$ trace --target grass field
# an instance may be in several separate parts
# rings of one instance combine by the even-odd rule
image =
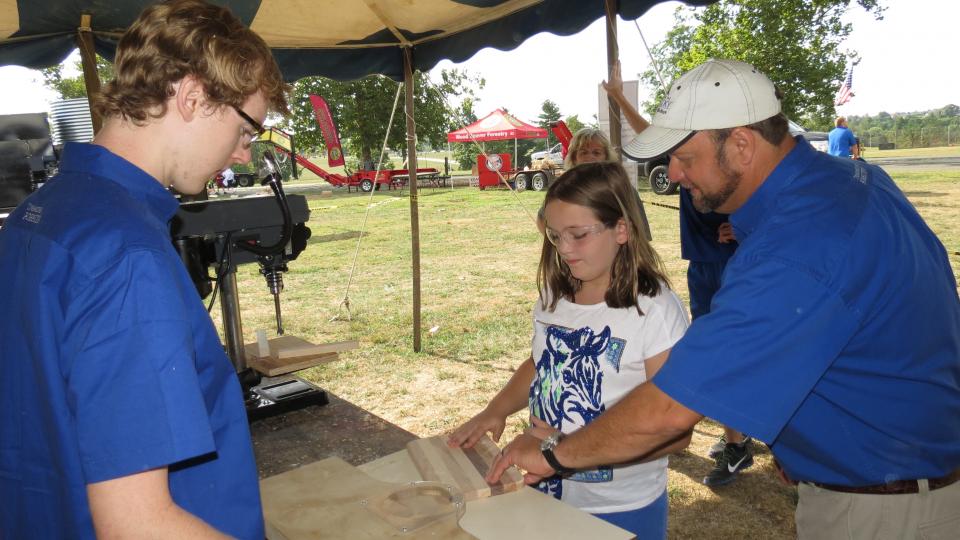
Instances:
[[[530,309],[536,296],[535,272],[541,240],[532,218],[542,201],[543,193],[465,188],[419,190],[421,253],[423,345],[420,354],[412,351],[410,204],[407,191],[379,191],[371,195],[335,190],[332,197],[309,196],[312,236],[309,246],[290,266],[283,298],[286,333],[318,343],[357,339],[361,348],[341,354],[340,360],[301,373],[320,386],[420,436],[433,436],[454,428],[482,408],[530,353]],[[770,455],[764,451],[734,485],[712,491],[699,482],[712,466],[705,451],[720,433],[720,427],[706,420],[697,427],[691,448],[671,458],[669,485],[671,538],[794,538],[795,490],[775,480]],[[897,181],[946,246],[956,275],[960,263],[960,169],[931,172],[893,174]],[[273,305],[256,265],[244,265],[238,271],[246,342],[254,342],[256,328],[273,330]],[[678,214],[673,209],[647,205],[656,248],[665,261],[675,289],[686,303],[685,264],[679,257]],[[522,413],[510,419],[505,437],[511,438],[525,426]],[[643,199],[676,204],[676,197],[659,197],[642,190]],[[357,242],[362,237],[351,287],[347,287]],[[342,305],[345,296],[349,299],[350,313]]]

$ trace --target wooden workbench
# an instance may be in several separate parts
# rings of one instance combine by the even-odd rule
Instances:
[[[466,503],[466,511],[459,523],[461,529],[481,540],[500,540],[510,538],[536,539],[583,538],[591,540],[626,540],[634,538],[632,534],[528,487],[517,491]],[[376,480],[398,484],[422,479],[405,449],[360,466],[359,470]],[[270,533],[278,529],[267,515],[267,528],[269,540],[278,540],[282,537]],[[281,540],[296,540],[323,537],[319,530],[301,537],[284,536]],[[314,509],[304,507],[300,510],[319,516],[325,511],[321,506]],[[296,469],[269,479],[275,485],[283,476],[297,474]],[[268,490],[264,490],[264,506],[270,506]],[[337,531],[346,539],[350,536],[343,531]]]

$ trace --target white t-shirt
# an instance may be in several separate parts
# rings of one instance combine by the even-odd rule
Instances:
[[[647,379],[645,360],[671,348],[683,335],[689,324],[686,311],[675,293],[662,284],[660,294],[655,297],[639,296],[638,303],[644,315],[640,316],[635,308],[609,308],[607,304],[581,305],[560,298],[554,311],[549,312],[537,301],[533,311],[534,325],[532,352],[536,373],[530,389],[530,412],[565,433],[571,433],[590,422]],[[666,487],[667,457],[650,462],[607,467],[579,472],[569,478],[541,482],[541,489],[582,510],[593,513],[621,512],[644,507],[661,495]]]

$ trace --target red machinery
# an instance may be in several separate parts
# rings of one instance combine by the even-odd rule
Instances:
[[[307,158],[293,151],[293,143],[291,135],[271,126],[262,136],[260,140],[272,143],[278,150],[298,164],[334,186],[358,187],[361,191],[368,192],[384,184],[391,188],[404,185],[409,179],[409,169],[391,169],[381,170],[378,176],[376,171],[360,170],[347,175],[329,172]],[[440,172],[435,168],[417,168],[417,179],[436,180],[440,178]]]
[[[501,185],[500,175],[502,175],[505,180],[510,181],[512,172],[511,167],[511,158],[510,154],[503,153],[501,154],[481,154],[477,155],[479,187],[482,190],[486,188]]]

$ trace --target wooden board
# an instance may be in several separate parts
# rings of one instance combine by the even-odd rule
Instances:
[[[486,434],[472,449],[451,448],[447,447],[445,435],[412,441],[407,444],[407,452],[423,479],[450,484],[458,488],[463,494],[465,500],[469,501],[517,490],[524,486],[523,477],[515,467],[507,470],[496,485],[490,486],[483,478],[500,449]]]
[[[269,356],[260,356],[258,343],[245,344],[245,350],[248,366],[267,376],[276,376],[301,370],[338,359],[338,352],[357,348],[359,342],[355,341],[338,342],[316,345],[296,336],[279,336],[268,340]]]
[[[262,480],[260,484],[267,535],[270,540],[295,540],[320,538],[334,540],[376,540],[388,538],[477,540],[459,527],[458,520],[462,513],[445,511],[439,504],[421,501],[404,507],[403,494],[410,492],[410,484],[395,484],[375,480],[339,458],[329,458]]]
[[[269,339],[270,357],[277,359],[299,358],[356,349],[359,343],[354,340],[321,344],[314,344],[298,337],[286,335]],[[253,357],[260,358],[259,349],[255,343],[245,345],[248,356],[252,353]]]

